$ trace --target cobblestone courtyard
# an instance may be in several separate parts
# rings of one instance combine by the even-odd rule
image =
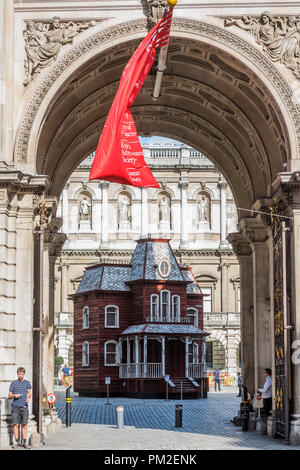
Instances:
[[[116,398],[110,398],[111,405],[106,405],[106,398],[88,398],[80,397],[76,394],[72,394],[72,427],[65,428],[65,391],[55,391],[58,397],[56,408],[63,423],[62,427],[58,432],[47,437],[45,441],[46,445],[41,447],[41,450],[63,449],[106,450],[232,450],[248,449],[267,450],[294,450],[299,448],[284,445],[280,440],[271,439],[256,432],[243,432],[240,427],[234,426],[230,421],[238,412],[240,399],[236,397],[236,389],[224,389],[220,392],[210,392],[207,400],[191,400],[175,401]],[[177,403],[182,403],[183,409],[183,428],[175,428],[175,414],[174,410]],[[123,430],[117,429],[116,405],[124,405],[124,426]]]

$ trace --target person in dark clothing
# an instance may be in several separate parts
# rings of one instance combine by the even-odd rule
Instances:
[[[220,382],[220,372],[218,368],[214,371],[214,377],[215,387],[215,391],[217,391],[217,384],[218,386],[218,390],[221,391]]]
[[[237,383],[239,390],[239,395],[238,393],[237,397],[241,397],[242,391],[242,378],[240,373],[238,371],[237,375],[238,379]]]

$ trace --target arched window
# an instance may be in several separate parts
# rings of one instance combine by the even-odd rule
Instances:
[[[87,306],[85,306],[82,311],[82,328],[85,329],[89,328],[89,307]]]
[[[176,295],[172,296],[172,312],[173,320],[179,321],[180,319],[180,296]]]
[[[105,328],[118,328],[119,326],[119,309],[118,307],[113,305],[110,305],[105,307]]]
[[[190,323],[197,327],[198,327],[198,310],[195,308],[188,308],[187,311],[187,317],[190,318]]]
[[[159,314],[159,298],[157,294],[152,294],[151,297],[151,321],[153,321],[158,320]]]
[[[114,366],[118,365],[118,345],[119,344],[114,341],[109,341],[105,343],[105,350],[104,352],[105,356],[104,360],[105,366]]]
[[[161,291],[161,318],[162,320],[166,320],[170,318],[170,292],[166,290],[162,290],[164,291]]]
[[[83,343],[82,348],[82,366],[86,367],[89,366],[89,344],[87,341]]]

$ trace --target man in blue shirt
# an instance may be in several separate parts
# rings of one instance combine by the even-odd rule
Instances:
[[[13,381],[10,385],[9,392],[9,398],[13,398],[12,407],[12,420],[15,442],[12,448],[16,448],[22,445],[20,441],[19,430],[19,424],[21,424],[22,430],[23,446],[26,449],[30,449],[30,446],[26,443],[27,437],[27,429],[28,417],[29,413],[28,408],[29,401],[31,397],[31,385],[29,381],[24,379],[25,371],[25,367],[18,367],[17,372],[18,380]]]
[[[217,390],[217,384],[218,386],[218,390],[221,391],[220,384],[220,372],[218,368],[214,371],[215,390],[216,392]]]

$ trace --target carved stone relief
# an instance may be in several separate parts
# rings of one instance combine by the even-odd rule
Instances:
[[[168,5],[168,4],[167,0],[147,0],[148,8],[148,18],[152,23],[156,23],[162,19],[165,10]]]
[[[27,59],[24,64],[26,76],[24,83],[25,87],[32,79],[34,74],[39,72],[56,59],[63,45],[73,42],[73,38],[82,31],[96,24],[96,21],[83,21],[77,22],[71,21],[65,22],[61,22],[59,17],[55,17],[49,22],[43,22],[30,20],[26,24],[26,28],[23,32],[25,43],[25,48]]]
[[[300,78],[300,17],[290,16],[274,16],[268,12],[263,12],[259,18],[254,16],[245,15],[238,19],[234,18],[226,18],[223,24],[228,27],[233,25],[247,31],[254,36],[257,43],[261,45],[264,51],[273,62],[280,62],[293,72],[298,79]]]

